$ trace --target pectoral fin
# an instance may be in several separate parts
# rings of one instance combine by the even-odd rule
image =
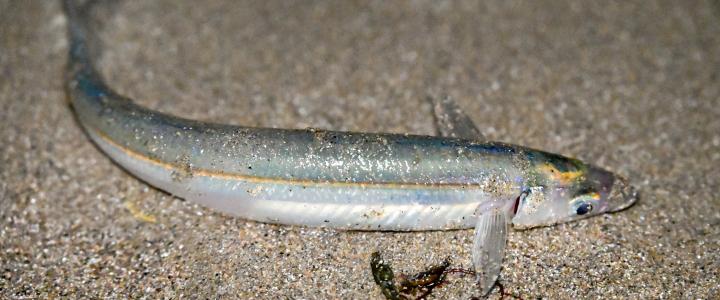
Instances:
[[[508,228],[508,217],[506,212],[498,208],[492,208],[487,211],[480,211],[475,229],[475,237],[472,252],[474,268],[475,266],[477,284],[481,290],[482,295],[486,295],[493,287],[498,277],[500,272],[506,244]]]
[[[446,96],[441,98],[431,96],[427,98],[431,102],[437,130],[439,135],[445,137],[450,137],[480,140],[485,140],[485,138],[472,121],[461,109],[452,98]]]

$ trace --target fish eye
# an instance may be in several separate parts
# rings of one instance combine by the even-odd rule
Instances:
[[[583,202],[579,204],[576,209],[576,214],[579,215],[584,215],[591,212],[593,208],[593,204],[587,202]]]

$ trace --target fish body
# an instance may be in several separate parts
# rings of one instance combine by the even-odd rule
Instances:
[[[437,102],[434,107],[442,136],[344,132],[312,129],[285,129],[242,127],[184,119],[144,108],[109,88],[93,66],[94,53],[100,49],[90,49],[93,34],[87,20],[87,12],[65,0],[64,5],[68,21],[70,47],[66,78],[67,92],[78,119],[92,140],[112,159],[135,176],[173,195],[251,220],[273,223],[361,230],[383,230],[402,231],[477,228],[473,252],[476,268],[484,270],[478,278],[484,290],[490,289],[500,269],[508,226],[523,228],[550,225],[623,209],[635,201],[637,195],[625,179],[601,168],[567,157],[521,146],[486,141],[471,121],[451,101]]]
[[[88,74],[75,74],[70,82],[72,104],[86,130],[95,143],[116,162],[141,179],[174,195],[248,219],[272,223],[370,230],[420,230],[470,228],[474,226],[474,213],[479,202],[512,200],[522,191],[529,162],[526,158],[533,150],[511,145],[442,137],[373,133],[340,132],[309,129],[299,130],[239,127],[195,122],[150,111],[120,98]]]
[[[200,122],[176,117],[147,109],[116,93],[105,84],[93,66],[87,39],[91,35],[79,16],[69,18],[71,45],[67,76],[67,87],[73,107],[81,123],[95,143],[116,162],[141,179],[174,195],[248,219],[273,223],[371,230],[419,230],[472,228],[478,204],[500,202],[506,206],[534,184],[548,185],[556,180],[546,175],[558,171],[557,179],[582,179],[589,167],[578,161],[525,147],[465,138],[374,133],[341,132],[309,129],[303,130],[246,127]],[[611,178],[602,188],[608,190],[613,183]]]

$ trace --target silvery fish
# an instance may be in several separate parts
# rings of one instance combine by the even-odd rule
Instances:
[[[439,136],[346,132],[306,129],[281,129],[244,127],[194,121],[165,114],[142,107],[108,87],[93,65],[100,49],[91,47],[96,38],[89,23],[88,8],[65,0],[64,6],[68,22],[69,40],[69,61],[66,74],[67,92],[79,121],[95,144],[119,165],[142,180],[173,195],[249,220],[281,224],[330,227],[352,230],[412,231],[475,228],[473,260],[481,293],[486,294],[492,288],[500,272],[509,224],[521,229],[567,222],[624,209],[636,201],[637,194],[624,178],[598,167],[570,158],[525,147],[485,140],[478,129],[450,98],[431,97]]]

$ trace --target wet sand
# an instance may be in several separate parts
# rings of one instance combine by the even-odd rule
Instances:
[[[501,280],[506,292],[523,299],[628,298],[706,299],[719,297],[720,240],[720,6],[712,1],[590,3],[553,1],[486,3],[431,1],[397,2],[284,2],[241,4],[230,1],[209,1],[199,5],[174,1],[142,1],[112,5],[103,2],[97,15],[104,20],[100,33],[106,49],[99,67],[112,87],[149,107],[185,117],[243,125],[434,134],[428,95],[452,95],[490,139],[530,146],[594,162],[629,177],[641,192],[641,201],[627,211],[558,226],[511,233]],[[398,272],[415,273],[451,257],[454,267],[470,267],[471,230],[412,233],[352,232],[262,224],[227,216],[165,194],[132,177],[104,156],[89,140],[75,120],[63,89],[62,74],[66,58],[65,20],[56,1],[0,1],[0,298],[139,298],[383,298],[369,271],[370,253],[379,250]],[[448,284],[433,291],[433,299],[469,298],[475,294],[472,278],[450,275]],[[496,288],[490,298],[500,298]]]

